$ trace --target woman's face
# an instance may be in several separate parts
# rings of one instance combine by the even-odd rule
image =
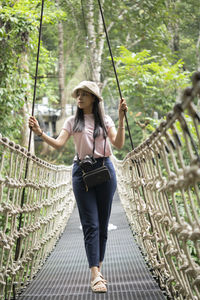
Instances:
[[[77,104],[80,109],[83,109],[84,113],[92,113],[93,104],[95,100],[95,96],[92,94],[84,90],[80,89],[77,92]]]

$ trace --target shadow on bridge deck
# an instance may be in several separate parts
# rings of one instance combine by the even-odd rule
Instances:
[[[79,221],[77,207],[74,211],[61,238],[56,247],[47,260],[45,264],[24,292],[18,298],[18,300],[97,300],[99,299],[104,300],[160,300],[165,299],[161,291],[152,277],[134,240],[123,209],[119,200],[117,192],[114,199],[112,213],[110,222],[117,226],[117,230],[109,231],[109,236],[106,254],[102,271],[105,277],[109,281],[107,294],[93,294],[90,289],[90,276],[84,248],[82,232],[79,228]]]

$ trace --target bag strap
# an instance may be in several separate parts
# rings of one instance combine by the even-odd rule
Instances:
[[[104,136],[104,151],[103,162],[103,166],[105,163],[105,156],[106,142],[106,138],[108,138]],[[95,139],[94,137],[93,146],[93,154],[94,156],[95,146]]]
[[[108,137],[104,137],[104,158],[105,156],[106,142],[106,138]],[[94,137],[93,146],[93,154],[94,156],[95,146],[95,139]]]

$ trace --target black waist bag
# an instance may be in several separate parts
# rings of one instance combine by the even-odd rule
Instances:
[[[109,171],[107,167],[104,165],[94,170],[85,173],[84,172],[82,176],[87,190],[92,187],[99,185],[109,180],[110,180],[111,176]]]

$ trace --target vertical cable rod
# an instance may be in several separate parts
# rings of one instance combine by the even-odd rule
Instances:
[[[32,107],[32,111],[31,115],[33,116],[34,114],[35,103],[36,95],[37,84],[38,70],[39,62],[40,48],[41,40],[42,24],[43,16],[44,4],[44,0],[42,0],[41,10],[40,21],[39,33],[38,44],[37,54],[36,67],[35,74],[34,89],[33,96]],[[29,140],[28,147],[28,151],[30,151],[31,141],[32,133],[32,129],[30,129]]]
[[[34,88],[32,106],[32,116],[34,115],[34,111],[36,95],[37,84],[38,70],[39,60],[40,48],[41,36],[42,28],[42,24],[44,5],[44,0],[42,0],[41,9],[40,20],[39,35],[38,42],[37,55],[36,66],[35,75]],[[21,245],[21,236],[19,236],[19,238],[17,240],[15,252],[15,261],[17,261],[19,257]],[[27,158],[26,162],[24,179],[28,178],[27,177],[28,171],[29,158]],[[29,140],[28,145],[28,152],[30,152],[31,143],[32,129],[30,128]],[[25,187],[24,187],[22,193],[21,202],[21,206],[22,208],[24,204],[25,194]],[[22,224],[22,213],[20,213],[19,218],[18,231],[20,231]],[[13,284],[13,294],[14,300],[16,299],[16,286],[14,282]]]
[[[105,20],[102,8],[100,1],[101,0],[98,0],[99,7],[103,23],[104,29],[106,36],[107,42],[109,49],[112,61],[112,63],[116,79],[119,92],[121,98],[122,100],[122,94],[118,78],[117,72],[115,66],[114,60],[110,43],[106,26],[105,21]],[[133,143],[132,139],[129,126],[127,117],[126,112],[124,112],[127,126],[128,131],[131,144],[132,148],[133,151],[134,149]],[[139,178],[143,177],[142,176],[142,173],[141,164],[139,160],[137,160],[136,163],[136,167],[138,174]],[[147,203],[146,196],[144,191],[144,187],[142,185],[141,188],[145,203]],[[151,225],[152,230],[153,228],[153,224],[152,224],[150,216],[149,216],[149,220]],[[149,215],[149,213],[147,214]]]
[[[113,56],[112,51],[108,34],[107,29],[103,12],[100,0],[98,0],[99,7],[103,23],[104,29],[106,36],[107,43],[109,48],[110,56],[111,56],[112,64],[116,80],[120,97],[122,100],[122,94],[121,90],[117,73]],[[129,135],[129,137],[131,144],[132,150],[134,150],[134,147],[130,130],[127,117],[125,110],[124,112],[125,118],[128,131]]]

